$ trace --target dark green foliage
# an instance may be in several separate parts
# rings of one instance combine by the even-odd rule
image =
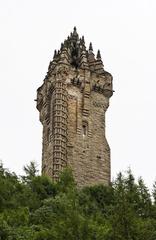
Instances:
[[[55,183],[47,177],[37,175],[37,170],[34,162],[24,168],[26,175],[19,178],[14,174],[5,169],[1,163],[0,168],[0,240],[90,240],[156,240],[156,184],[154,184],[153,191],[153,203],[148,189],[141,178],[136,182],[132,173],[129,169],[126,176],[119,173],[116,179],[111,186],[107,186],[99,185],[78,189],[75,183],[70,169],[65,169],[60,177],[60,181]]]
[[[30,165],[23,166],[25,167],[23,168],[25,172],[26,175],[24,176],[22,176],[23,181],[28,182],[26,183],[31,182],[31,181],[35,176],[36,178],[36,176],[38,172],[37,167],[35,163],[36,162],[31,161],[33,162],[30,162]]]

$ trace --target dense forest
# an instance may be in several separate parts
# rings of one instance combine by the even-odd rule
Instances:
[[[29,165],[24,167],[25,172],[25,176],[18,176],[4,168],[2,163],[0,166],[0,240],[91,240],[156,240],[156,182],[153,186],[151,195],[142,178],[136,181],[131,171],[129,169],[126,174],[119,173],[113,183],[109,186],[100,185],[78,189],[75,183],[70,169],[65,169],[60,177],[60,181],[55,183],[46,176],[39,176],[35,165],[32,161]]]

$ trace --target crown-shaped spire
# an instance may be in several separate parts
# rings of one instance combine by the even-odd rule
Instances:
[[[99,50],[98,49],[96,60],[93,50],[93,46],[91,42],[90,42],[89,46],[88,51],[86,49],[84,37],[83,35],[80,39],[75,26],[72,31],[71,34],[67,38],[61,45],[60,50],[56,51],[55,49],[53,60],[50,65],[50,69],[54,69],[58,62],[64,64],[71,65],[72,67],[79,68],[87,69],[91,71],[96,72],[99,74],[103,73],[104,71],[103,67],[103,63],[101,59],[101,55]]]

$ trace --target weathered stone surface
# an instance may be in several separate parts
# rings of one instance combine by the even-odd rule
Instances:
[[[43,138],[42,161],[42,173],[51,177],[55,180],[58,180],[60,171],[67,165],[71,166],[76,181],[79,186],[92,185],[100,183],[109,184],[110,180],[110,149],[105,136],[105,113],[109,105],[109,98],[113,95],[112,84],[112,75],[104,70],[99,50],[96,59],[94,56],[91,46],[87,52],[84,42],[84,38],[80,39],[74,27],[74,31],[62,45],[60,51],[55,52],[53,60],[50,64],[47,75],[42,86],[37,91],[37,108],[40,113],[40,120],[43,125]]]

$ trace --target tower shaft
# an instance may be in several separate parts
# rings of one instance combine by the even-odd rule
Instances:
[[[40,120],[43,125],[43,138],[42,161],[42,173],[47,175],[58,181],[60,172],[67,166],[71,167],[76,181],[79,186],[92,185],[102,183],[109,184],[110,180],[110,149],[105,136],[105,113],[109,105],[109,98],[113,95],[112,84],[112,75],[104,70],[99,50],[98,52],[97,59],[94,57],[92,45],[87,52],[84,42],[84,38],[80,39],[75,29],[69,38],[62,44],[59,52],[55,52],[53,61],[50,63],[47,75],[42,86],[37,91],[37,108],[40,113]]]

